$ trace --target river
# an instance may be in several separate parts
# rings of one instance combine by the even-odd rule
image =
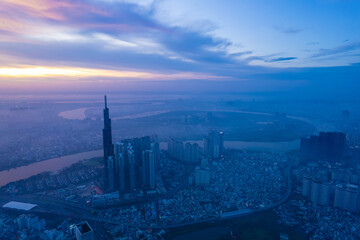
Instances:
[[[0,172],[0,187],[12,182],[28,178],[35,175],[39,174],[43,172],[53,172],[55,173],[62,169],[70,166],[73,164],[83,160],[103,156],[103,150],[95,150],[71,155],[67,155],[62,157],[50,159],[15,168],[9,170],[5,170]],[[292,140],[294,141],[282,142],[253,142],[231,141],[225,141],[224,144],[226,148],[231,148],[245,150],[261,151],[280,152],[284,152],[292,150],[299,148],[300,140]],[[167,148],[167,142],[161,142],[160,145],[161,149],[166,150]],[[201,141],[190,141],[193,142],[197,142],[201,147],[204,142]]]
[[[73,164],[82,160],[103,156],[103,150],[96,150],[94,151],[84,152],[76,154],[55,158],[33,163],[29,165],[2,171],[0,173],[0,187],[12,182],[28,178],[43,172],[58,172],[60,169],[71,166]],[[231,148],[245,150],[279,152],[284,152],[297,149],[300,145],[300,139],[295,139],[297,140],[282,142],[255,142],[233,141],[225,141],[224,144],[226,148]],[[86,118],[85,111],[89,108],[79,108],[73,110],[61,112],[58,116],[68,119],[76,119],[81,120]],[[118,119],[133,119],[161,114],[168,111],[155,111],[144,113],[118,117]],[[234,111],[250,114],[272,115],[268,113],[241,111]],[[167,149],[167,145],[165,142],[161,142],[160,147],[165,150]],[[190,141],[193,142],[197,142],[200,146],[204,145],[202,141]],[[301,121],[307,121],[306,119],[291,117],[289,118],[295,118]]]
[[[33,163],[28,165],[10,169],[11,170],[5,170],[0,172],[0,187],[1,187],[11,182],[29,178],[30,177],[39,174],[43,172],[53,172],[55,173],[64,168],[68,167],[77,162],[87,159],[103,156],[103,150],[94,150],[96,151],[91,151],[68,155],[57,158],[50,159],[38,162]]]

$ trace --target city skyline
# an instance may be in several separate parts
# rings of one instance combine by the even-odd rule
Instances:
[[[360,46],[360,1],[354,0],[136,0],[0,0],[0,239],[98,240],[117,239],[179,240],[187,239],[300,240],[352,240],[360,237]]]

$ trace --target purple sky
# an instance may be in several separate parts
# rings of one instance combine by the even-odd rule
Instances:
[[[304,91],[309,94],[325,93],[334,94],[357,95],[359,87],[360,49],[360,3],[356,1],[319,0],[307,1],[296,0],[292,1],[276,0],[270,2],[263,0],[224,1],[176,0],[82,0],[5,0],[0,2],[0,91],[144,91],[226,91],[245,92],[268,91]]]

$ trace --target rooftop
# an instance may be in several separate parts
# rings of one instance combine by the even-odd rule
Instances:
[[[21,202],[11,201],[2,206],[4,208],[9,208],[13,209],[29,211],[30,210],[37,206],[36,204],[25,203]]]

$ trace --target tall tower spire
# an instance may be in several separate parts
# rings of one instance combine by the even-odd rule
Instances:
[[[109,158],[110,157],[114,158],[114,146],[112,142],[111,121],[110,117],[109,116],[109,109],[107,106],[107,98],[105,94],[104,99],[105,103],[105,107],[103,111],[104,124],[103,133],[103,144],[104,156],[105,176],[105,187],[108,189],[111,185],[109,182],[109,176],[112,176],[111,174],[109,175],[109,168],[108,164]],[[111,172],[114,169],[110,169]]]

